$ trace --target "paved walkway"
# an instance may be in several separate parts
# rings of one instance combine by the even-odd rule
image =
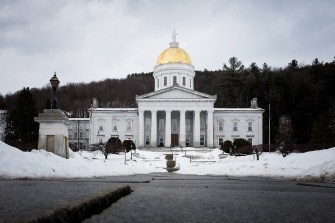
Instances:
[[[331,222],[335,219],[335,183],[323,183],[301,182],[263,178],[255,178],[251,177],[241,178],[218,176],[202,176],[171,174],[167,173],[144,175],[62,180],[35,181],[31,180],[18,180],[0,181],[0,222],[43,222],[38,220],[51,222],[56,220],[60,222],[79,222],[83,220],[87,222],[205,222]],[[124,188],[124,197],[114,203],[112,196],[121,192],[114,192],[120,188]],[[126,185],[130,186],[132,191]]]

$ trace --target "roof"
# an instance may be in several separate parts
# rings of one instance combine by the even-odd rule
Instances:
[[[139,109],[135,108],[93,108],[88,110],[97,111],[136,111]]]
[[[157,98],[154,96],[162,95],[163,93],[175,90],[179,90],[190,95],[195,95],[201,100],[216,100],[217,96],[215,95],[211,95],[207,94],[197,91],[181,86],[177,84],[160,90],[155,91],[145,94],[136,96],[136,101],[143,100],[148,100],[146,99],[153,100],[161,99],[168,100],[176,100],[181,99],[185,100],[192,99],[196,99],[194,98],[170,98]]]
[[[214,112],[218,111],[217,112],[223,111],[221,112],[253,112],[251,111],[256,112],[264,112],[264,109],[260,108],[214,108]]]
[[[69,118],[70,121],[88,121],[91,119],[89,118]]]

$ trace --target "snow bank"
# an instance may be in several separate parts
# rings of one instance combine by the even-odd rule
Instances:
[[[278,153],[262,153],[259,161],[255,160],[257,158],[253,155],[236,157],[234,156],[229,156],[214,163],[190,162],[188,158],[182,157],[178,159],[180,166],[183,166],[178,173],[185,174],[194,174],[194,172],[203,175],[216,175],[239,176],[249,176],[270,177],[281,178],[304,179],[316,179],[335,180],[335,148],[303,153],[293,153],[285,157]]]
[[[0,141],[0,178],[67,178],[88,177],[111,176],[122,175],[145,174],[157,172],[165,172],[166,162],[164,153],[151,152],[147,151],[139,151],[139,158],[134,157],[130,161],[130,153],[127,154],[127,165],[124,165],[124,154],[116,155],[109,155],[106,161],[104,156],[100,151],[92,152],[81,151],[77,153],[71,152],[70,159],[65,159],[43,150],[34,150],[31,152],[24,152],[8,145]],[[176,161],[180,168],[177,174],[215,175],[240,176],[252,176],[301,179],[335,180],[335,148],[298,154],[291,154],[284,158],[279,153],[265,153],[260,156],[260,160],[258,162],[253,155],[240,157],[229,156],[224,159],[219,159],[220,150],[216,149],[210,152],[186,151],[186,157],[185,153],[177,152]]]
[[[109,155],[107,160],[105,160],[103,154],[100,152],[88,153],[90,152],[70,153],[70,159],[65,159],[44,150],[34,150],[31,152],[24,152],[16,148],[10,146],[0,141],[0,178],[65,178],[88,177],[93,177],[117,175],[144,174],[154,172],[165,171],[163,168],[157,169],[157,166],[153,165],[149,162],[139,159],[135,159],[131,161],[127,161],[127,165],[124,165],[124,155]],[[128,154],[128,160],[130,157]]]

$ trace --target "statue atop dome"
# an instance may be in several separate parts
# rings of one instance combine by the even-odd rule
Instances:
[[[176,38],[177,34],[175,31],[176,30],[173,30],[172,37],[172,42],[170,43],[170,47],[173,48],[177,48],[179,44],[180,43],[176,42]]]
[[[176,42],[176,38],[177,34],[175,31],[176,30],[173,30],[172,37],[172,42]]]

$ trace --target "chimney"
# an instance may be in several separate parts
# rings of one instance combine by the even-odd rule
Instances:
[[[93,108],[98,108],[98,99],[97,98],[93,98]]]
[[[257,102],[257,98],[253,98],[250,102],[251,102],[251,104],[250,108],[256,109],[257,108],[258,108]]]

